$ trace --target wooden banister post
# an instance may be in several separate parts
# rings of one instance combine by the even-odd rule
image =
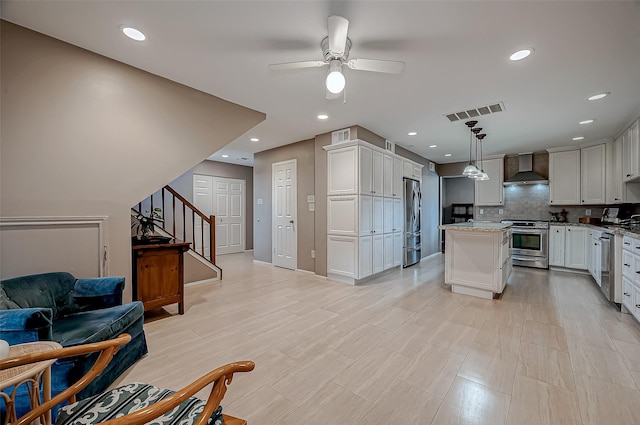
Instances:
[[[215,260],[216,252],[215,227],[216,227],[215,216],[211,214],[210,219],[210,259],[211,263],[215,265],[216,263],[216,258]]]

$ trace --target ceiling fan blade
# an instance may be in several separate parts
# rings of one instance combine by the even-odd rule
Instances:
[[[405,62],[399,61],[378,60],[372,59],[352,59],[347,62],[348,68],[356,70],[367,71],[385,73],[398,74],[403,72],[405,66]]]
[[[294,62],[286,63],[272,64],[268,65],[268,69],[272,71],[277,71],[295,69],[308,68],[321,67],[326,65],[329,63],[322,61],[304,61],[300,62]]]
[[[345,53],[349,23],[347,19],[343,17],[335,15],[328,16],[328,29],[329,51],[337,56],[341,56]]]

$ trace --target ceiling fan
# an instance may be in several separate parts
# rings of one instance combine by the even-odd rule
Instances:
[[[343,64],[352,70],[397,74],[402,73],[406,63],[399,61],[368,59],[348,59],[349,54],[352,44],[351,40],[347,37],[349,22],[345,17],[333,15],[328,17],[328,36],[323,39],[320,44],[324,55],[324,61],[318,60],[272,64],[267,67],[273,71],[321,67],[328,65],[330,69],[325,82],[328,99],[335,98],[344,90],[346,82],[343,73]]]

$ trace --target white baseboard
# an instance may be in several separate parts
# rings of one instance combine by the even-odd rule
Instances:
[[[218,278],[209,278],[211,279],[206,279],[198,281],[187,283],[185,283],[185,287],[191,286],[195,286],[204,284],[216,282],[220,281],[220,279]]]
[[[253,258],[253,263],[266,265],[273,266],[273,264],[269,262],[262,261],[254,259]]]
[[[252,249],[245,249],[244,252],[246,253],[255,251]]]
[[[445,255],[444,254],[440,252],[436,252],[434,253],[420,259],[422,260],[419,261],[424,261],[432,258],[436,256],[443,255]]]
[[[310,271],[301,269],[297,269],[294,271],[307,274],[315,275],[315,272]]]

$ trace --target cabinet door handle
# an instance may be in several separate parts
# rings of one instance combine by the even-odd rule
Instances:
[[[636,308],[640,308],[640,304],[636,304]]]
[[[624,266],[629,267],[630,265],[631,264],[626,264],[625,262]]]
[[[570,231],[572,229],[567,229],[567,231]]]
[[[630,293],[626,293],[625,291],[624,295],[628,297],[631,295]]]
[[[626,177],[630,177],[631,175],[630,174],[626,174]]]
[[[624,242],[624,245],[630,245],[630,243],[628,242]]]

